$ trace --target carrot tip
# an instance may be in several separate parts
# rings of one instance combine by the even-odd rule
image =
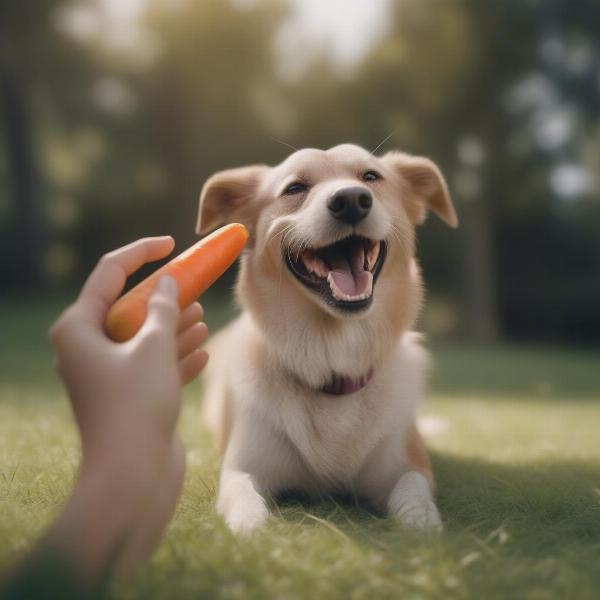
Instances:
[[[135,335],[145,320],[147,312],[147,302],[158,280],[165,276],[175,279],[179,289],[179,304],[182,309],[187,308],[227,270],[240,254],[249,237],[248,229],[241,223],[232,223],[221,228],[201,240],[152,274],[116,301],[107,314],[105,326],[108,335],[115,341],[126,341]]]

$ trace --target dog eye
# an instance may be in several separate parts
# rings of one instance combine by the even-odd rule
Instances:
[[[382,179],[381,175],[378,172],[371,170],[365,172],[362,176],[363,181],[374,181]]]
[[[293,182],[286,187],[283,192],[283,195],[294,195],[305,191],[309,188],[307,185],[301,182]]]

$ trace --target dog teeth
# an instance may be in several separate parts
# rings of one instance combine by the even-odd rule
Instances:
[[[316,274],[318,277],[325,278],[328,274],[328,270],[324,262],[320,258],[310,251],[305,251],[301,257],[303,262],[308,272]]]
[[[356,265],[358,265],[358,268],[363,268],[365,263],[365,250],[362,246],[358,248],[356,258],[355,256],[354,263]]]
[[[367,253],[367,264],[368,270],[372,270],[374,267],[377,259],[379,255],[380,247],[380,241],[373,241]]]

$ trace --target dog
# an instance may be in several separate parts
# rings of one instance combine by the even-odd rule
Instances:
[[[208,348],[211,358],[206,372],[203,417],[224,453],[216,508],[233,532],[247,533],[264,524],[270,513],[269,504],[282,492],[297,491],[315,496],[348,491],[409,527],[439,529],[442,523],[434,500],[432,468],[416,425],[416,410],[424,394],[427,354],[411,327],[422,304],[423,288],[415,254],[415,230],[432,210],[452,228],[459,224],[443,175],[431,160],[395,151],[377,157],[357,145],[343,144],[326,150],[301,149],[276,166],[256,165],[222,171],[207,179],[200,196],[197,232],[203,234],[233,220],[245,224],[251,236],[242,255],[236,291],[242,314],[213,338]]]

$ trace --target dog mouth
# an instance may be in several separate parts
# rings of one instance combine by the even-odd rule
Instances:
[[[371,304],[376,281],[385,259],[387,249],[386,242],[382,240],[373,240],[359,236],[352,235],[330,245],[319,248],[305,249],[293,255],[289,249],[284,251],[285,260],[289,269],[302,284],[320,295],[327,304],[345,310],[363,310]]]

